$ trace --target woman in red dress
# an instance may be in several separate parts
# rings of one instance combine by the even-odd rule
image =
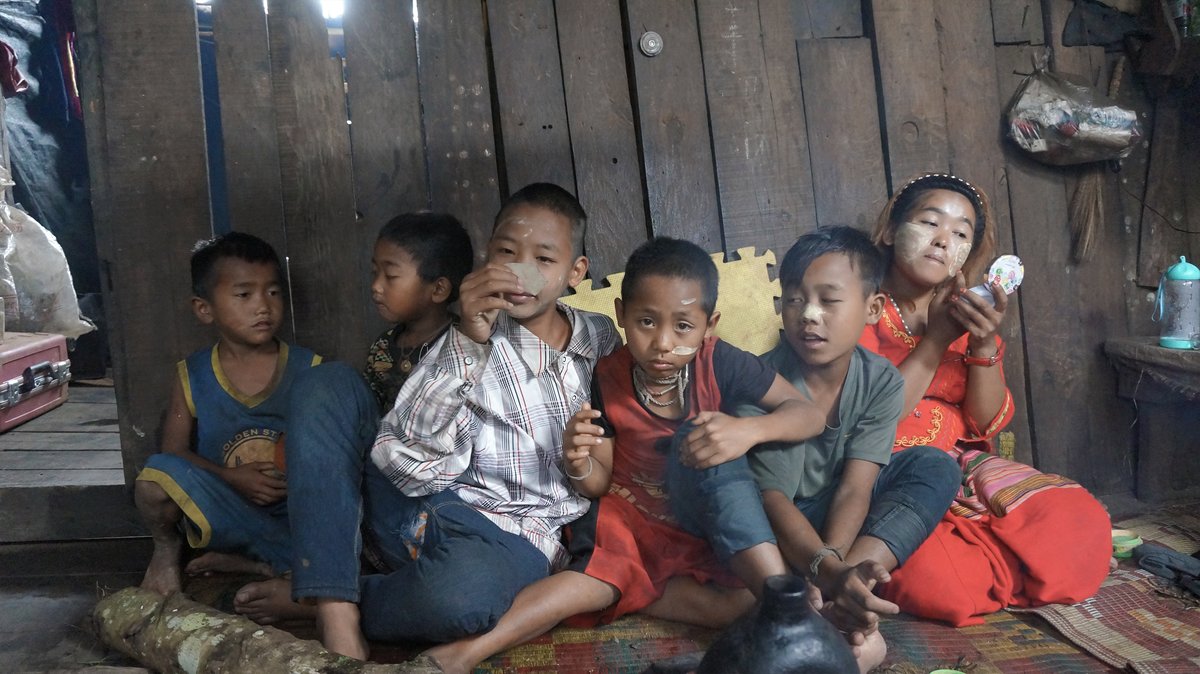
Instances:
[[[1111,551],[1110,520],[1102,505],[1080,485],[1064,477],[1045,473],[992,454],[990,441],[1013,417],[1013,402],[1003,377],[1004,344],[998,335],[1009,301],[998,283],[989,287],[996,304],[967,289],[966,278],[977,279],[991,259],[995,243],[994,224],[987,197],[967,181],[947,174],[926,174],[910,181],[895,194],[881,214],[871,238],[890,256],[883,288],[889,297],[882,320],[866,328],[860,343],[895,363],[905,379],[905,407],[910,413],[899,422],[894,453],[916,445],[933,445],[955,456],[964,470],[959,496],[930,537],[892,578],[882,593],[911,614],[943,620],[958,626],[982,622],[982,616],[1010,606],[1020,607],[1079,602],[1093,595],[1107,574]]]

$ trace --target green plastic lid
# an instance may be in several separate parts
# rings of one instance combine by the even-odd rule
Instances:
[[[1200,269],[1195,265],[1188,262],[1185,256],[1180,256],[1180,261],[1167,269],[1164,276],[1169,280],[1200,280]]]

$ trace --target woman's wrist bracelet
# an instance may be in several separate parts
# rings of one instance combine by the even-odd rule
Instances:
[[[991,367],[1000,362],[1003,358],[1005,351],[1005,346],[1002,341],[1000,345],[994,354],[989,357],[977,357],[972,355],[969,348],[964,356],[963,361],[966,365],[972,366]]]
[[[577,481],[583,480],[587,478],[592,474],[594,467],[594,461],[590,455],[587,456],[588,464],[587,471],[583,474],[578,476],[574,475],[567,471],[564,465],[564,473],[569,479]]]

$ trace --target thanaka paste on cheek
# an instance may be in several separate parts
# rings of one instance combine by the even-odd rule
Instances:
[[[915,223],[907,222],[897,226],[894,236],[894,250],[895,256],[909,264],[915,264],[923,251],[933,243],[933,228],[919,225]]]
[[[972,249],[972,245],[967,242],[964,241],[960,242],[953,242],[948,246],[949,274],[952,277],[957,274],[965,263]]]
[[[683,346],[681,345],[673,348],[671,352],[673,355],[684,356],[689,356],[695,353],[698,349],[694,347]]]

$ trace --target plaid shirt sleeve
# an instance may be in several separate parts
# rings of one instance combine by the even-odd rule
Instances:
[[[408,379],[397,397],[396,406],[382,418],[371,458],[384,474],[407,496],[431,495],[446,489],[471,465],[474,439],[478,432],[479,419],[469,408],[467,395],[484,369],[491,351],[491,344],[478,344],[455,328],[451,328],[444,337],[436,358],[423,361]]]

